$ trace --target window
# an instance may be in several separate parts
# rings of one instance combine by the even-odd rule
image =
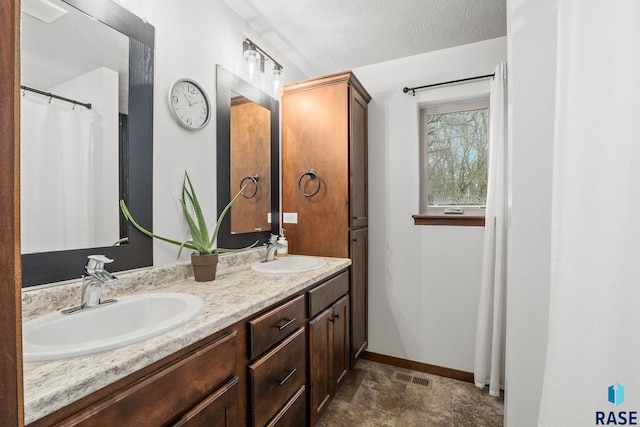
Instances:
[[[489,103],[487,99],[470,102],[426,107],[420,110],[421,130],[421,175],[420,208],[422,216],[461,216],[453,207],[464,212],[464,216],[483,216],[486,202],[488,170],[488,127]]]

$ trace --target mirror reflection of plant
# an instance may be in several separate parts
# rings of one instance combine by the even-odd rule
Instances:
[[[178,257],[179,258],[183,248],[191,249],[197,252],[201,255],[206,255],[214,253],[235,252],[246,250],[255,246],[258,241],[247,247],[236,249],[214,248],[217,238],[220,226],[226,214],[236,200],[242,193],[246,186],[242,188],[225,207],[218,218],[212,236],[209,235],[208,227],[195,191],[187,172],[185,170],[185,176],[183,180],[181,203],[186,221],[191,235],[191,239],[183,242],[158,235],[145,229],[134,220],[125,203],[124,200],[120,200],[120,207],[124,216],[136,228],[141,232],[148,236],[179,246]]]

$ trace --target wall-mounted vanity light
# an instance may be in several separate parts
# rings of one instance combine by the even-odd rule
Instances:
[[[283,83],[283,66],[276,61],[268,54],[249,39],[248,38],[243,41],[243,59],[245,76],[250,82],[257,86],[261,84],[260,80],[264,77],[265,81],[264,86],[269,88],[267,91],[271,92],[274,97],[279,98]],[[273,64],[273,68],[269,74],[265,73],[265,62],[270,60]]]

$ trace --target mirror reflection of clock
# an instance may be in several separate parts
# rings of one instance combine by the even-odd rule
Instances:
[[[206,93],[199,84],[192,80],[188,79],[178,79],[171,87],[169,94],[170,109],[179,123],[186,128],[192,130],[202,129],[208,124],[211,114],[210,102]]]

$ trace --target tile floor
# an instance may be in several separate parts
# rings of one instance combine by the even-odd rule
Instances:
[[[329,406],[316,425],[318,427],[365,427],[369,426],[412,427],[457,427],[461,426],[478,427],[492,427],[503,426],[503,398],[489,397],[487,389],[481,390],[470,383],[408,370],[366,360],[360,360],[338,392]],[[394,381],[393,376],[396,371],[432,380],[428,387]]]

